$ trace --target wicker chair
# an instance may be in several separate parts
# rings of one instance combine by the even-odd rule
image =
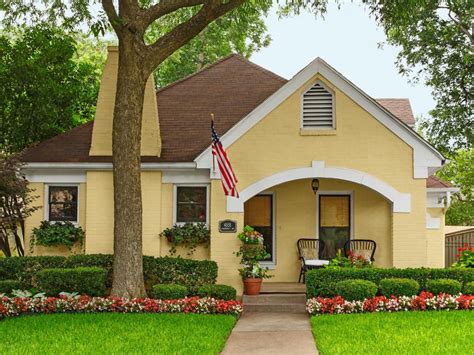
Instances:
[[[362,255],[371,262],[375,261],[374,256],[376,249],[376,242],[372,240],[364,239],[354,239],[347,241],[344,245],[344,253],[347,257],[350,251],[357,254]]]
[[[322,253],[324,249],[324,243],[321,239],[307,238],[303,238],[298,240],[297,245],[299,255],[301,262],[301,269],[298,282],[305,281],[305,272],[310,269],[320,268],[329,263],[329,261],[325,260],[320,260],[319,257]]]

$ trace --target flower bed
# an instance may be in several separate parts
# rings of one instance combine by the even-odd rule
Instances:
[[[205,298],[193,297],[174,300],[163,300],[146,298],[128,299],[113,297],[68,296],[67,296],[62,295],[58,297],[36,297],[31,298],[13,297],[0,297],[0,320],[6,317],[12,317],[24,314],[39,313],[64,313],[68,312],[89,313],[104,312],[127,313],[181,313],[214,314],[240,315],[243,310],[243,304],[237,301],[231,301],[217,300],[213,298]]]
[[[445,294],[440,294],[436,296],[427,292],[423,292],[419,295],[410,297],[405,296],[388,298],[384,296],[379,296],[361,301],[347,301],[339,296],[332,298],[324,298],[320,297],[308,299],[306,306],[307,311],[312,315],[325,314],[342,314],[359,313],[382,312],[416,311],[437,310],[474,310],[474,295],[466,295],[460,294],[456,296]]]

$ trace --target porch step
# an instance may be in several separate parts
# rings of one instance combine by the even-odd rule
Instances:
[[[245,312],[262,312],[285,313],[306,313],[305,306],[306,298],[304,294],[262,294],[257,296],[252,296],[244,295],[243,298],[244,308]]]
[[[306,294],[306,284],[287,282],[268,282],[266,281],[262,283],[261,294]]]

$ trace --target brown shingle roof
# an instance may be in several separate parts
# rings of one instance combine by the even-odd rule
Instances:
[[[409,99],[405,98],[383,98],[379,99],[376,99],[376,101],[398,118],[405,123],[411,126],[415,125],[415,121]]]
[[[239,55],[234,54],[220,60],[189,76],[165,87],[157,92],[158,111],[162,142],[162,157],[142,157],[143,162],[191,162],[210,144],[210,114],[214,112],[216,129],[221,136],[272,94],[285,84],[287,80],[247,60]],[[111,162],[111,156],[89,156],[89,152],[92,134],[93,123],[91,122],[25,149],[22,153],[22,160],[26,162]],[[376,100],[406,123],[414,122],[408,99],[380,99]]]
[[[428,188],[450,188],[454,186],[451,183],[444,180],[436,176],[432,175],[428,177],[426,184]]]
[[[252,63],[238,55],[231,55],[201,71],[176,83],[170,85],[157,92],[158,111],[162,140],[162,158],[167,161],[191,161],[210,145],[210,114],[214,112],[216,130],[219,134],[223,134],[288,81]]]

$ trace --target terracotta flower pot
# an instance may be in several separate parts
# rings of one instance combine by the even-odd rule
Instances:
[[[259,295],[260,293],[261,286],[262,282],[262,278],[248,278],[243,280],[244,286],[244,293],[247,295]]]

